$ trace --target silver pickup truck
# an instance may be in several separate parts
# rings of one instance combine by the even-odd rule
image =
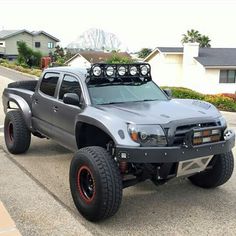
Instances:
[[[39,80],[14,82],[8,85],[3,94],[3,104],[6,115],[4,128],[6,145],[10,153],[17,154],[26,152],[30,145],[32,135],[42,138],[49,138],[75,152],[70,168],[70,186],[73,199],[78,210],[85,218],[91,221],[98,221],[114,215],[119,208],[122,197],[122,189],[149,179],[156,185],[162,184],[175,177],[186,177],[195,185],[205,188],[213,188],[221,185],[228,181],[232,174],[234,166],[234,159],[231,151],[235,143],[235,135],[233,131],[228,129],[226,122],[220,113],[213,105],[203,101],[187,99],[171,99],[171,91],[161,89],[152,81],[150,65],[145,63],[123,64],[101,64],[93,64],[89,70],[68,67],[50,68],[45,70]]]

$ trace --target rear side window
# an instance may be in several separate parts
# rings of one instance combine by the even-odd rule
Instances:
[[[81,93],[81,89],[78,79],[70,75],[65,75],[62,82],[59,94],[59,99],[63,99],[64,94],[69,93],[76,93],[80,98]]]
[[[54,96],[57,84],[59,78],[59,74],[57,73],[46,73],[43,78],[40,86],[40,91],[47,95],[52,96]]]

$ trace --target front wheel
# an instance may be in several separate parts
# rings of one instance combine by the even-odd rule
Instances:
[[[232,151],[223,154],[215,155],[209,164],[209,168],[205,171],[189,177],[189,180],[195,185],[204,188],[214,188],[224,184],[225,183],[229,180],[233,172],[234,166],[234,159]]]
[[[109,217],[115,214],[118,210],[121,202],[122,196],[122,179],[117,164],[108,153],[105,149],[101,147],[94,146],[92,147],[86,147],[79,150],[75,155],[71,162],[70,171],[70,183],[71,193],[75,204],[80,213],[88,220],[93,221],[98,221]]]

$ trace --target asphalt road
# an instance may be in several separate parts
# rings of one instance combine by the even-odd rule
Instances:
[[[228,183],[221,187],[211,190],[207,190],[195,187],[186,179],[175,179],[160,187],[156,187],[149,181],[137,185],[124,190],[123,199],[120,209],[115,216],[103,222],[94,224],[85,221],[75,209],[70,193],[68,179],[69,166],[73,153],[56,144],[52,141],[33,138],[31,146],[28,152],[24,155],[14,156],[7,153],[4,143],[3,136],[0,139],[0,158],[0,199],[4,202],[16,223],[19,229],[23,235],[83,235],[89,234],[98,235],[236,235],[236,170]],[[223,113],[228,121],[230,126],[236,130],[236,113]],[[9,81],[5,77],[0,77],[0,92]],[[2,111],[0,114],[0,121],[3,122],[4,115]],[[236,149],[234,149],[234,154],[236,157]]]

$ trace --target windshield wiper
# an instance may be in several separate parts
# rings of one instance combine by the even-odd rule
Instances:
[[[101,103],[96,105],[108,105],[117,104],[126,103],[124,102],[110,102],[106,103]]]
[[[133,101],[134,102],[141,102],[154,101],[158,101],[160,99],[145,99],[141,100]]]

